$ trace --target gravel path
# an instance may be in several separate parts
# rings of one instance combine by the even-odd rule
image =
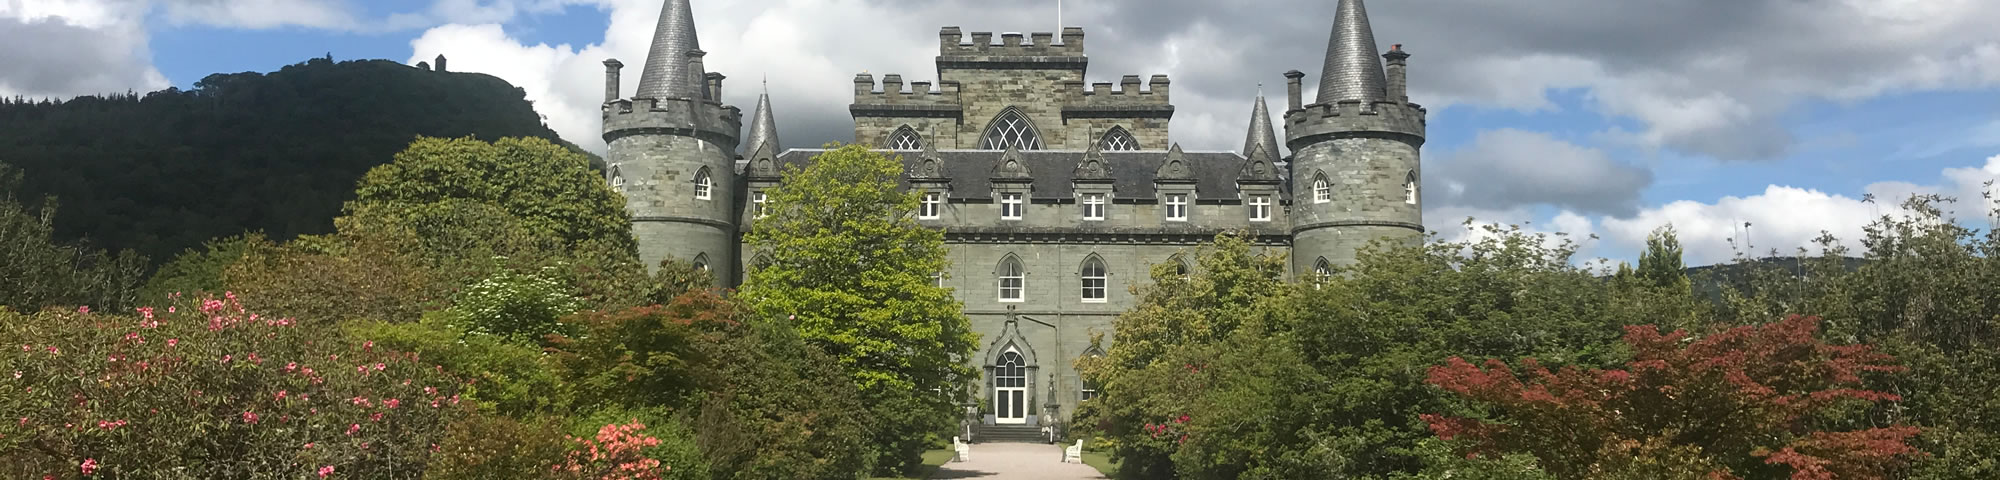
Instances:
[[[954,479],[1007,480],[1101,480],[1106,478],[1092,467],[1078,463],[1060,463],[1064,446],[1026,443],[983,443],[971,445],[971,460],[967,462],[947,462],[932,476],[931,480]]]

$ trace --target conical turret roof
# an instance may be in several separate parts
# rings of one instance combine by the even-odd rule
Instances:
[[[1277,139],[1265,98],[1260,89],[1259,94],[1256,98],[1248,132],[1242,152],[1246,156],[1250,155],[1261,146],[1266,153],[1276,156],[1279,152]]]
[[[1319,86],[1317,102],[1323,104],[1355,100],[1370,103],[1387,99],[1387,79],[1363,0],[1341,0],[1338,7]]]
[[[699,51],[700,47],[689,0],[666,0],[653,39],[637,93],[637,98],[661,98],[700,99],[705,88],[705,73],[696,68],[699,64],[688,53]]]
[[[755,152],[760,149],[767,149],[773,155],[778,154],[779,144],[777,129],[768,92],[760,95],[754,114],[754,118],[744,144],[747,152]]]

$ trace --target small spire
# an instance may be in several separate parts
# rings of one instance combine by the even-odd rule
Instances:
[[[1387,80],[1363,0],[1340,0],[1323,68],[1317,102],[1323,104],[1354,100],[1370,103],[1386,100],[1387,96]]]
[[[1280,152],[1276,135],[1265,98],[1261,91],[1255,101],[1245,142],[1242,152],[1246,157],[1261,148],[1267,153],[1275,156]]]
[[[695,72],[701,64],[698,60],[688,58],[701,52],[689,0],[665,0],[652,42],[636,98],[657,98],[702,99],[707,89],[701,79],[706,72]]]
[[[750,130],[745,142],[746,151],[755,153],[760,150],[765,150],[769,153],[775,155],[780,147],[774,115],[771,105],[769,93],[762,93],[759,97]]]

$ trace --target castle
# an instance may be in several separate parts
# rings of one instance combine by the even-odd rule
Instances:
[[[1384,54],[1377,48],[1362,0],[1340,0],[1314,103],[1304,104],[1303,72],[1288,71],[1288,103],[1282,119],[1291,156],[1283,158],[1264,98],[1255,98],[1242,152],[1187,152],[1171,141],[1170,79],[1164,75],[1087,85],[1084,30],[995,36],[948,26],[940,31],[937,82],[906,81],[899,75],[854,77],[854,142],[897,153],[907,167],[904,184],[920,196],[919,223],[944,230],[953,270],[939,275],[940,284],[954,288],[984,345],[972,360],[984,373],[976,394],[994,424],[1036,424],[1043,415],[1061,419],[1096,393],[1072,369],[1074,359],[1103,353],[1090,344],[1091,332],[1110,334],[1113,319],[1136,302],[1127,287],[1149,281],[1150,266],[1165,263],[1185,272],[1197,268],[1184,253],[1228,231],[1246,232],[1258,248],[1290,255],[1294,275],[1311,275],[1355,261],[1357,251],[1377,238],[1416,243],[1424,236],[1419,179],[1426,110],[1407,98],[1405,54],[1398,45]],[[786,165],[807,163],[822,150],[780,150],[769,94],[760,97],[746,137],[741,110],[721,103],[724,75],[706,71],[689,0],[666,0],[635,96],[620,95],[620,62],[608,59],[603,117],[608,181],[626,196],[642,260],[652,265],[668,257],[691,261],[726,285],[738,284],[748,264],[742,239]]]

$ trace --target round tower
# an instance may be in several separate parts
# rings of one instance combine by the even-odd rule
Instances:
[[[636,96],[619,100],[617,73],[622,64],[607,61],[607,103],[603,106],[604,138],[608,145],[609,181],[625,195],[641,260],[651,269],[667,258],[693,262],[714,272],[718,283],[727,283],[735,262],[737,226],[733,218],[739,188],[734,167],[742,120],[740,109],[720,104],[722,75],[705,73],[689,0],[668,0],[664,6]]]
[[[1288,72],[1291,111],[1285,114],[1287,144],[1293,151],[1292,171],[1293,271],[1307,275],[1330,267],[1356,264],[1359,251],[1378,239],[1410,243],[1421,242],[1426,230],[1422,222],[1420,150],[1425,141],[1426,110],[1407,100],[1403,70],[1408,55],[1398,48],[1380,57],[1362,0],[1340,0],[1315,104],[1302,105],[1302,72]],[[1392,67],[1386,70],[1381,59],[1386,57]]]

